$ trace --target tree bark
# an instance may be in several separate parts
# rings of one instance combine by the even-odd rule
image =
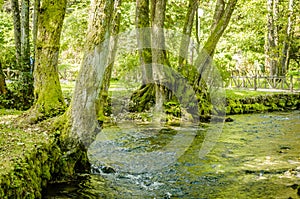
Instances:
[[[33,20],[32,25],[33,23],[32,35],[33,51],[33,62],[35,59],[35,54],[36,44],[38,29],[38,11],[40,7],[40,0],[34,0],[33,11]],[[31,70],[33,71],[33,67]]]
[[[30,70],[30,47],[29,28],[29,0],[22,0],[21,17],[21,45],[22,65],[21,63],[22,67],[21,68],[22,72],[29,72]]]
[[[164,26],[166,6],[167,0],[162,0],[158,1],[152,0],[152,57],[152,63],[153,79],[155,83],[155,100],[154,117],[159,124],[163,115],[163,104],[166,96],[166,91],[163,85],[166,84],[162,81],[166,78],[163,70],[161,70],[161,66],[170,66],[167,60],[165,47]]]
[[[178,66],[178,70],[184,77],[188,77],[189,76],[188,71],[186,60],[188,54],[189,44],[190,46],[190,41],[193,25],[195,13],[196,13],[198,8],[199,2],[198,0],[189,0],[189,4],[187,13],[185,19],[185,21],[183,29],[183,35],[181,41],[180,48],[179,61]]]
[[[18,69],[21,63],[21,27],[20,16],[20,12],[18,0],[11,0],[11,5],[13,12],[14,30],[14,37],[16,53],[16,59],[17,67]]]
[[[105,70],[103,82],[101,88],[98,104],[97,103],[98,111],[98,119],[99,121],[103,121],[105,116],[104,113],[104,109],[105,105],[107,108],[108,104],[108,100],[107,102],[108,96],[108,90],[110,85],[110,81],[113,67],[114,65],[114,61],[117,49],[117,44],[118,40],[117,36],[119,32],[120,26],[121,13],[117,11],[120,9],[121,4],[121,0],[115,0],[114,5],[114,7],[111,25],[108,28],[111,33],[110,44],[109,54],[108,61],[109,64]]]
[[[285,38],[283,44],[282,52],[281,57],[281,73],[284,77],[288,69],[290,57],[291,41],[291,34],[293,23],[293,18],[292,20],[293,14],[293,8],[294,4],[293,0],[289,0],[288,12],[287,23],[286,27]]]
[[[7,93],[7,89],[5,81],[5,74],[4,76],[2,65],[0,61],[0,95],[5,95]]]
[[[60,38],[64,16],[65,14],[67,0],[61,0],[57,1],[51,0],[44,0],[41,5],[39,13],[38,26],[38,35],[36,43],[36,55],[34,75],[34,89],[35,101],[33,106],[29,112],[29,122],[32,123],[60,114],[65,110],[65,105],[60,84],[57,65],[58,65],[58,59],[60,42]]]
[[[139,55],[139,56],[142,72],[143,84],[146,84],[152,81],[153,78],[152,73],[152,67],[151,63],[152,63],[151,42],[151,33],[149,30],[150,25],[149,8],[149,0],[137,0],[136,3],[136,17],[137,39]]]
[[[219,13],[214,15],[214,23],[212,26],[212,30],[210,35],[206,41],[196,60],[196,64],[198,71],[198,76],[194,81],[194,85],[196,89],[201,77],[201,73],[207,69],[210,65],[215,52],[216,46],[219,40],[223,34],[229,23],[233,12],[237,3],[237,0],[230,0],[225,6],[225,2],[221,0],[219,0],[216,5],[216,12]],[[218,8],[223,8],[222,11]]]
[[[109,63],[109,56],[110,42],[109,40],[111,32],[109,31],[111,27],[112,19],[114,8],[114,0],[93,0],[91,3],[91,7],[89,25],[85,52],[81,67],[76,83],[74,94],[71,105],[69,120],[70,120],[70,133],[68,133],[70,138],[79,140],[87,147],[94,141],[95,137],[100,131],[100,126],[97,119],[98,109],[98,103],[102,82],[106,68]]]
[[[278,62],[279,58],[278,47],[278,34],[276,22],[277,20],[278,10],[277,5],[278,7],[278,0],[268,0],[267,3],[267,12],[268,10],[267,19],[267,30],[268,28],[267,35],[265,49],[266,58],[265,60],[265,64],[268,69],[269,67],[270,72],[270,76],[277,76],[279,71],[278,72],[278,67],[279,63]]]
[[[55,128],[57,126],[63,130],[60,137],[61,149],[67,154],[65,158],[68,162],[70,168],[76,168],[76,165],[81,165],[81,168],[89,169],[89,164],[87,154],[87,149],[94,140],[96,136],[100,131],[100,125],[97,119],[99,111],[99,95],[101,98],[101,88],[107,67],[114,55],[114,53],[110,54],[111,48],[112,50],[110,37],[111,33],[111,27],[113,16],[119,16],[115,13],[117,9],[114,10],[114,5],[118,6],[121,1],[119,1],[114,4],[115,0],[92,0],[91,4],[89,22],[84,53],[79,74],[77,78],[74,93],[70,107],[63,116],[59,117],[54,124]],[[75,170],[72,169],[66,172],[70,175],[74,174]],[[117,18],[116,21],[120,20]]]

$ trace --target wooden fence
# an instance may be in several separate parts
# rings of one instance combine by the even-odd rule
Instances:
[[[3,69],[3,73],[4,73],[6,79],[9,80],[17,80],[19,77],[21,72],[18,70],[13,70],[9,68],[5,69]]]
[[[274,89],[289,90],[293,92],[295,90],[300,90],[300,80],[299,76],[291,76],[287,77],[283,76],[279,77],[275,76],[274,77],[266,76],[261,76],[255,75],[253,76],[231,76],[229,82],[229,87],[232,88],[251,88],[255,90],[260,89]]]

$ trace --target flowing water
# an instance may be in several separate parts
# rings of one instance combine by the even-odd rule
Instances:
[[[125,123],[105,128],[89,150],[89,157],[93,165],[93,174],[80,176],[77,182],[70,184],[53,184],[45,190],[44,198],[227,198],[300,198],[300,111],[282,112],[260,114],[230,116],[235,120],[225,124],[221,135],[216,137],[212,150],[206,156],[199,156],[208,133],[207,127],[197,127],[192,125],[163,127],[156,126],[149,124],[139,124]]]

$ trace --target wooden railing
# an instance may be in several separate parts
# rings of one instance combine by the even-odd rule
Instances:
[[[229,87],[232,88],[251,88],[255,90],[260,89],[277,89],[294,91],[295,90],[300,90],[300,78],[296,76],[291,76],[287,77],[283,76],[280,77],[276,76],[272,77],[268,76],[262,76],[255,75],[251,76],[231,76],[229,82]]]
[[[13,70],[9,68],[5,69],[3,69],[3,73],[4,73],[6,79],[9,80],[17,80],[19,77],[21,72],[18,70]]]

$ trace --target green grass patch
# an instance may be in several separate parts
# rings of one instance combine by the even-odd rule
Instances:
[[[22,113],[21,111],[10,110],[4,109],[0,109],[0,168],[0,175],[9,171],[13,168],[13,164],[19,159],[23,159],[25,154],[29,154],[33,149],[40,145],[47,142],[48,138],[47,134],[37,128],[33,129],[30,128],[25,130],[18,128],[14,127],[12,123],[11,123],[14,118]]]
[[[277,92],[261,91],[248,90],[234,89],[226,89],[226,98],[235,99],[239,99],[243,98],[254,97],[258,96],[267,95],[279,94],[282,92]]]

